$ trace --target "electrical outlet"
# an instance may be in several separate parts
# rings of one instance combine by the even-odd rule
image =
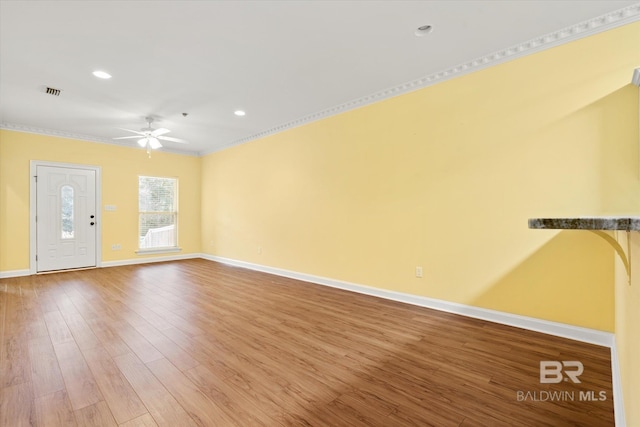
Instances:
[[[423,268],[420,266],[416,266],[415,271],[415,276],[418,278],[422,278],[423,276]]]
[[[259,246],[258,245],[257,252],[259,254],[263,253],[262,252],[262,248]]]
[[[112,251],[118,251],[122,249],[121,244],[113,244],[111,247]]]

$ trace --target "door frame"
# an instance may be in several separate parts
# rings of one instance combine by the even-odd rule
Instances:
[[[30,173],[29,177],[30,187],[30,241],[29,245],[30,255],[30,275],[37,274],[37,263],[36,259],[37,249],[37,227],[36,223],[37,201],[37,190],[35,177],[37,174],[37,166],[43,166],[91,170],[95,172],[96,182],[95,197],[96,208],[95,212],[97,225],[96,232],[95,248],[96,260],[96,267],[102,267],[102,217],[101,208],[102,204],[101,191],[102,187],[100,166],[79,164],[55,162],[35,160],[30,160]]]

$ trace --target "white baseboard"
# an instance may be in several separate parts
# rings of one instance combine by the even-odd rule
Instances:
[[[619,360],[617,352],[617,344],[614,340],[611,350],[612,374],[613,401],[614,405],[615,425],[619,427],[626,427],[626,419],[624,409],[623,387],[621,379],[622,378],[620,370]]]
[[[29,269],[24,269],[20,270],[16,270],[0,271],[0,279],[5,278],[10,278],[17,277],[28,276],[31,274]]]
[[[190,254],[183,254],[158,257],[141,257],[137,258],[113,261],[105,261],[101,262],[98,268],[105,267],[110,267],[130,265],[151,263],[181,260],[199,258],[203,258],[203,255],[199,253],[194,253]],[[5,278],[19,277],[33,275],[29,269],[24,269],[22,270],[18,270],[0,271],[0,279]]]
[[[104,261],[101,263],[101,267],[110,267],[131,265],[151,263],[181,260],[199,258],[203,258],[203,254],[197,253],[193,253],[189,254],[179,254],[166,256],[148,257],[141,257],[129,259],[113,261]]]
[[[392,291],[288,270],[221,257],[198,253],[153,257],[143,257],[113,261],[103,261],[100,267],[110,267],[201,258],[299,280],[392,300],[484,320],[589,343],[608,347],[613,349],[615,345],[614,334],[607,332],[503,312],[482,308],[426,297]],[[26,276],[30,275],[30,269],[0,271],[0,278],[6,278]]]
[[[299,280],[332,287],[368,295],[438,310],[502,324],[612,348],[615,346],[614,334],[607,332],[529,317],[472,306],[426,297],[392,291],[283,269],[226,258],[198,253],[153,257],[144,257],[113,261],[105,261],[101,263],[101,267],[110,267],[201,258]],[[0,278],[20,277],[30,275],[30,269],[0,272]]]
[[[477,307],[426,297],[392,291],[293,271],[221,257],[203,254],[202,258],[240,267],[336,288],[438,310],[511,326],[611,348],[614,344],[614,334],[607,332],[524,316]]]
[[[420,296],[402,293],[298,272],[205,254],[194,253],[168,256],[140,258],[102,262],[100,267],[110,267],[190,259],[199,258],[304,281],[377,297],[447,312],[538,332],[611,348],[612,378],[615,418],[615,426],[626,426],[623,401],[621,375],[614,334],[607,332],[585,328],[482,308]],[[0,278],[6,278],[26,276],[31,274],[29,269],[0,272]]]
[[[447,312],[538,332],[611,348],[611,353],[613,394],[615,417],[615,425],[619,427],[626,426],[622,393],[621,376],[614,334],[607,332],[513,314],[420,296],[381,289],[308,274],[221,257],[203,254],[202,258],[213,261],[313,283],[410,304]]]

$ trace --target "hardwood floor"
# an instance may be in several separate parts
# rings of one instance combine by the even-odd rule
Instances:
[[[560,426],[565,425],[610,426],[614,423],[609,349],[537,333],[200,260],[98,269],[0,280],[0,426],[8,426],[300,426]],[[579,383],[540,384],[539,363],[544,360],[582,362],[585,368]]]

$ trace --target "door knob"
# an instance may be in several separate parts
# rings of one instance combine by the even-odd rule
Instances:
[[[95,216],[96,215],[90,215],[90,217],[92,220]]]
[[[90,224],[91,226],[95,225],[95,222],[90,222]]]

